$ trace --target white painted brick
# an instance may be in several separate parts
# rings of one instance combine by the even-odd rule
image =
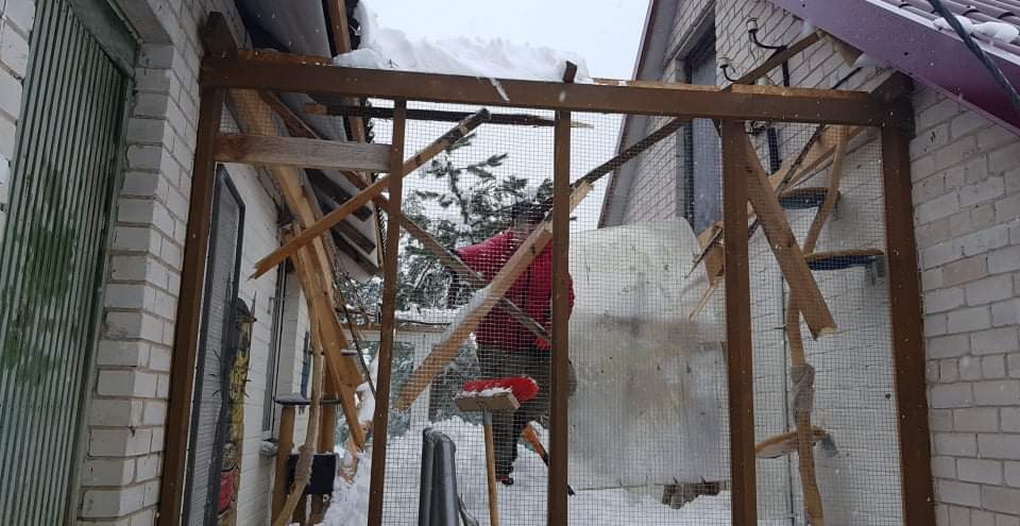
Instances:
[[[0,118],[0,156],[6,159],[13,159],[14,155],[17,132],[16,125],[6,118]]]
[[[962,356],[968,353],[970,344],[969,339],[966,335],[951,335],[931,339],[928,343],[927,348],[929,357],[934,358],[945,358]]]
[[[982,458],[997,458],[1015,460],[1020,460],[1020,435],[1002,434],[978,434],[978,450]]]
[[[1016,380],[996,380],[979,382],[973,384],[974,398],[977,405],[985,405],[1006,406],[1016,404],[1020,404],[1020,381]]]
[[[1020,487],[1020,462],[1005,461],[1004,464],[1004,477],[1007,484],[1014,487]]]
[[[1020,353],[1010,353],[1007,357],[1007,366],[1010,378],[1020,378]]]
[[[115,490],[87,490],[84,494],[82,513],[83,517],[116,517],[129,514],[139,510],[143,507],[144,495],[144,486],[133,486]]]
[[[152,290],[146,286],[141,284],[111,284],[107,286],[104,296],[104,304],[107,308],[130,309],[142,309],[146,304],[146,296],[152,294]]]
[[[107,337],[114,339],[139,338],[154,342],[160,342],[162,335],[162,325],[159,320],[150,315],[140,312],[107,312],[106,319]]]
[[[1004,432],[1020,433],[1020,407],[1006,407],[1000,409],[1001,427],[1000,429]]]
[[[161,198],[160,191],[160,178],[159,174],[147,172],[132,172],[130,171],[125,173],[124,184],[122,190],[122,196],[153,198]]]
[[[987,509],[994,511],[1013,514],[1020,515],[1020,490],[986,486],[981,489],[982,505]]]
[[[1012,296],[1013,290],[1012,277],[1009,275],[1001,274],[978,280],[968,284],[965,289],[966,299],[968,305],[975,306],[982,305],[1006,299]]]
[[[966,408],[953,410],[954,425],[955,431],[984,432],[993,432],[999,430],[998,415],[999,410],[994,408]]]
[[[950,126],[953,139],[969,134],[982,127],[987,126],[988,122],[984,117],[977,113],[972,111],[966,111],[952,119]]]
[[[91,425],[104,426],[136,426],[142,424],[143,404],[141,400],[105,399],[99,398],[92,401],[88,411],[88,420]]]
[[[1006,223],[1020,219],[1020,193],[997,201],[994,204],[996,220],[1001,223]]]
[[[997,379],[1006,377],[1006,363],[1005,356],[989,356],[982,359],[982,375],[984,379]]]
[[[1013,169],[1020,165],[1020,143],[1014,141],[1003,147],[990,153],[988,157],[989,163],[989,170],[993,173],[1002,173]]]
[[[154,253],[158,252],[159,244],[159,238],[153,231],[146,227],[118,226],[114,229],[113,249],[120,251],[147,252]]]
[[[170,372],[171,356],[171,349],[160,346],[152,346],[149,358],[148,368],[155,371],[162,372]]]
[[[991,200],[1005,194],[1005,180],[1001,177],[991,177],[979,183],[962,188],[959,192],[959,205],[965,207]]]
[[[995,516],[993,513],[979,510],[971,510],[971,526],[995,526]]]
[[[948,478],[946,479],[956,478],[956,460],[954,457],[944,456],[933,456],[932,461],[933,475],[938,478]]]
[[[99,372],[97,391],[100,395],[113,396],[131,396],[152,397],[156,395],[156,375],[136,370],[103,370]]]
[[[131,516],[129,526],[150,526],[156,523],[157,520],[156,516],[156,512],[153,508],[149,508]]]
[[[133,480],[135,462],[134,458],[120,458],[116,459],[87,459],[84,464],[82,479],[84,486],[116,486],[128,484]]]
[[[954,382],[959,378],[960,374],[958,364],[955,359],[950,359],[946,360],[941,360],[939,367],[939,382],[944,383]]]
[[[971,510],[968,508],[956,506],[948,506],[948,517],[945,523],[948,526],[971,526],[970,519]]]
[[[959,259],[963,258],[962,248],[958,243],[952,242],[947,242],[924,249],[922,253],[922,261],[926,269],[934,268]]]
[[[988,275],[987,255],[981,254],[950,263],[943,267],[943,278],[945,286],[953,286],[974,281],[982,278]]]
[[[978,254],[982,254],[991,250],[1003,247],[1007,245],[1009,241],[1009,225],[999,224],[989,228],[975,232],[960,238],[959,242],[965,256],[973,256]]]
[[[0,70],[0,109],[15,119],[19,119],[22,94],[22,86],[21,81],[17,79],[5,70]]]
[[[131,144],[162,145],[164,140],[164,131],[167,127],[166,121],[161,119],[136,117],[129,120],[127,131],[127,142]]]
[[[144,404],[144,411],[141,423],[144,425],[164,425],[166,420],[167,406],[166,402],[160,401],[146,401]]]
[[[150,68],[135,68],[135,78],[136,86],[139,91],[160,93],[168,95],[172,98],[176,98],[175,94],[171,93],[170,71],[166,69]]]
[[[159,374],[157,380],[156,397],[165,400],[168,396],[170,375],[166,374]]]
[[[984,484],[1002,484],[1003,480],[1003,468],[1002,461],[974,459],[958,459],[957,464],[958,477],[961,481],[972,482]]]
[[[1004,515],[996,514],[996,519],[995,526],[1020,526],[1020,516],[1008,516]]]
[[[973,307],[971,308],[961,309],[950,312],[948,316],[947,331],[951,334],[963,332],[977,331],[989,328],[991,325],[990,308],[986,307]]]
[[[924,311],[931,314],[945,312],[964,305],[966,301],[965,289],[961,287],[948,288],[940,289],[924,294],[923,302],[924,304]]]
[[[148,145],[130,145],[127,150],[128,168],[135,170],[142,170],[161,171],[164,163],[164,156],[168,155],[165,151],[162,146]]]
[[[1020,246],[1011,246],[992,251],[988,256],[988,260],[989,272],[994,274],[1013,271],[1020,270]]]
[[[137,458],[134,482],[144,482],[155,478],[160,474],[162,458],[160,454],[155,454]]]
[[[980,331],[971,335],[971,351],[976,354],[988,354],[1014,352],[1020,349],[1020,338],[1016,327],[1010,326]]]
[[[993,325],[997,327],[1020,323],[1020,298],[1014,298],[1009,300],[993,304],[991,308]]]
[[[930,430],[937,431],[952,431],[954,427],[952,410],[948,409],[930,409],[928,412]]]
[[[159,452],[163,451],[165,431],[163,427],[160,427],[152,429],[150,445],[149,446],[149,452]]]
[[[952,504],[977,507],[981,505],[980,486],[977,485],[947,480],[938,480],[938,495],[941,501]]]
[[[6,19],[16,25],[19,30],[28,35],[33,30],[35,15],[35,2],[32,0],[6,0],[4,5],[3,14]]]
[[[981,359],[970,356],[960,357],[959,364],[961,379],[968,381],[980,380],[982,378]]]
[[[0,61],[12,70],[17,77],[22,79],[25,77],[28,63],[29,53],[29,45],[25,37],[18,33],[18,32],[13,26],[4,26],[0,31]]]
[[[117,341],[103,340],[98,344],[97,359],[97,365],[118,366],[128,366],[135,367],[144,366],[149,359],[149,344],[137,341]]]
[[[152,440],[152,433],[151,429],[139,428],[132,429],[126,428],[119,428],[115,429],[92,429],[90,435],[89,454],[95,457],[124,457],[141,455],[149,452]]]
[[[959,196],[955,193],[950,193],[938,198],[920,204],[915,207],[915,219],[918,224],[926,224],[941,218],[947,217],[958,211],[960,207]]]
[[[935,408],[946,408],[967,407],[973,404],[973,393],[969,383],[958,384],[936,385],[931,387],[931,406]]]
[[[944,335],[947,329],[947,321],[948,317],[944,314],[936,314],[934,315],[925,316],[924,323],[924,335],[929,338],[932,337]]]

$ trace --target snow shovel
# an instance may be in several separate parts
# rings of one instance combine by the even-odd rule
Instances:
[[[529,424],[525,428],[521,435],[528,441],[539,455],[548,468],[550,463],[548,453],[542,444],[536,430]],[[569,496],[574,496],[575,492],[568,483],[567,490]]]
[[[533,379],[526,377],[516,377],[487,380],[480,380],[468,382],[454,400],[458,408],[465,412],[482,412],[484,417],[484,427],[490,522],[491,526],[499,526],[500,522],[497,489],[494,442],[492,422],[492,412],[516,411],[522,402],[528,401],[538,393],[538,386]]]

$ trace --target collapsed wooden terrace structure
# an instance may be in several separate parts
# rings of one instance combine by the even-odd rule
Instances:
[[[373,437],[370,524],[382,524],[389,404],[378,403],[370,426],[358,421],[355,391],[368,380],[364,365],[348,350],[353,333],[337,315],[334,256],[323,235],[369,204],[385,212],[387,229],[382,251],[383,303],[376,400],[391,399],[397,264],[400,231],[406,231],[476,288],[490,287],[484,302],[450,329],[449,336],[416,371],[396,401],[396,409],[407,409],[490,309],[501,303],[538,335],[552,338],[553,363],[548,524],[567,524],[567,394],[563,379],[569,355],[566,280],[570,212],[587,194],[594,182],[693,118],[715,119],[723,141],[724,220],[706,247],[704,260],[725,285],[727,361],[733,524],[756,524],[756,492],[753,375],[748,258],[748,221],[756,216],[788,283],[801,299],[793,315],[802,314],[813,335],[820,338],[836,326],[812,276],[810,263],[782,213],[781,191],[789,188],[790,177],[768,177],[743,129],[747,120],[819,124],[819,140],[795,164],[835,162],[830,158],[860,126],[880,129],[886,216],[886,233],[901,444],[901,467],[906,524],[928,524],[931,491],[927,423],[918,279],[912,222],[908,150],[910,112],[893,89],[873,93],[760,86],[754,80],[789,57],[777,56],[725,88],[648,82],[599,80],[591,84],[576,84],[567,66],[561,83],[333,67],[328,59],[238,48],[221,18],[212,15],[203,34],[207,54],[201,69],[202,98],[175,352],[175,367],[193,367],[208,237],[214,167],[217,162],[243,163],[267,168],[294,218],[284,234],[287,243],[258,263],[254,277],[288,260],[295,267],[308,301],[315,363],[308,441],[299,461],[298,480],[307,480],[307,463],[321,429],[335,424],[336,414],[322,399],[336,400],[351,431],[351,448],[363,449],[369,430]],[[552,212],[489,284],[428,233],[401,213],[402,179],[480,124],[492,120],[513,123],[515,117],[498,113],[498,107],[555,111],[553,122],[526,122],[555,128]],[[570,182],[571,112],[635,114],[670,117],[672,121],[580,179]],[[552,243],[555,279],[551,335],[501,296],[537,252]],[[391,144],[327,141],[294,110],[279,102],[281,93],[305,93],[316,101],[310,113],[393,119]],[[304,168],[337,170],[361,193],[332,196],[338,206],[325,214],[298,171]],[[405,123],[411,118],[457,122],[449,131],[412,157],[404,151]],[[162,499],[169,507],[179,500],[183,451],[168,444]],[[186,436],[188,385],[174,385],[168,435]],[[461,104],[491,108],[467,115],[406,109],[408,101]],[[289,518],[301,491],[284,502],[287,489],[278,478],[274,504],[274,525]],[[393,100],[393,109],[366,110],[350,103],[356,97]],[[222,107],[231,106],[240,131],[226,134],[221,129]],[[812,444],[809,414],[796,433]],[[796,178],[799,165],[783,172]],[[790,46],[790,54],[806,46]]]

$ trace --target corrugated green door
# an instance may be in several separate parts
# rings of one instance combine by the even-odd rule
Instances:
[[[80,0],[36,0],[37,12],[12,172],[8,213],[0,246],[0,524],[61,524],[74,506],[70,492],[76,475],[83,399],[96,333],[99,297],[106,260],[106,240],[121,149],[122,124],[129,80],[96,37],[94,17],[107,15],[110,9],[82,13]]]

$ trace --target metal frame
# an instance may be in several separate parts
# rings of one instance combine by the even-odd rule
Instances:
[[[757,520],[754,442],[752,352],[747,242],[748,179],[752,160],[738,142],[745,120],[863,125],[883,128],[887,206],[901,214],[911,208],[906,140],[896,127],[910,117],[911,108],[860,92],[733,85],[726,88],[657,83],[579,84],[498,79],[508,99],[502,98],[487,78],[330,67],[301,61],[281,54],[215,53],[203,61],[200,81],[203,91],[191,210],[183,276],[180,316],[175,341],[174,379],[168,436],[179,436],[188,429],[181,419],[189,413],[191,381],[186,373],[194,364],[200,287],[207,245],[213,146],[218,135],[219,113],[226,89],[243,88],[312,94],[321,104],[334,105],[353,97],[556,110],[554,222],[564,223],[554,231],[566,233],[569,187],[569,112],[574,111],[717,119],[721,122],[723,144],[728,377],[729,381],[733,523],[750,525]],[[902,443],[912,445],[902,450],[904,503],[908,524],[929,524],[932,513],[931,484],[927,433],[916,260],[912,223],[899,221],[887,223],[891,273],[900,277],[891,291]],[[567,430],[567,403],[564,389],[553,386],[548,523],[566,524]],[[378,405],[374,421],[376,433],[369,524],[381,524],[387,406]],[[169,525],[179,521],[181,478],[175,464],[183,461],[183,452],[168,447],[159,523]],[[391,353],[394,326],[395,258],[386,258],[382,357]],[[568,357],[566,309],[554,308],[553,335],[555,349],[554,372]],[[565,265],[569,243],[566,234],[554,237],[554,259],[558,269]],[[390,370],[382,359],[377,396],[389,399]],[[554,304],[566,299],[566,281],[554,280]],[[390,232],[399,232],[401,215],[390,216]],[[400,142],[394,141],[393,163],[401,163]],[[389,203],[399,203],[400,187],[395,183]],[[387,239],[387,255],[396,253],[396,243]],[[394,113],[402,126],[405,109]]]

